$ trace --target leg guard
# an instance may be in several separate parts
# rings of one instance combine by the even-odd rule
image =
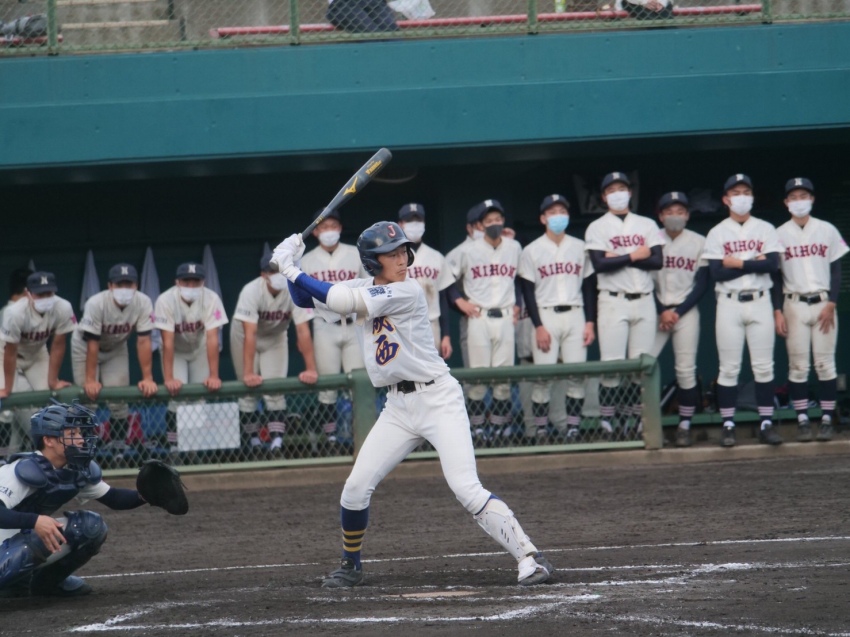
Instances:
[[[503,501],[492,495],[482,510],[475,514],[474,518],[482,529],[502,546],[519,562],[528,556],[536,554],[537,550],[523,530],[510,509]]]
[[[66,539],[67,553],[63,550],[47,559],[43,565],[34,571],[30,589],[34,595],[48,594],[58,587],[64,580],[98,553],[107,536],[108,528],[100,514],[89,511],[80,511],[66,512],[66,521],[63,532]]]
[[[0,544],[0,596],[9,597],[28,594],[30,577],[36,566],[44,561],[49,554],[34,532],[19,533]]]

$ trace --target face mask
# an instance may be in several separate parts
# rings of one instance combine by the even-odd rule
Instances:
[[[419,243],[424,235],[425,229],[425,223],[423,222],[412,221],[405,223],[403,229],[406,236],[414,243]]]
[[[666,229],[671,232],[680,232],[686,227],[687,219],[683,216],[677,216],[666,216],[663,220],[663,224]]]
[[[615,211],[627,210],[630,199],[630,195],[628,191],[616,191],[606,195],[606,201],[610,210]]]
[[[473,240],[477,240],[482,239],[485,235],[485,233],[481,230],[476,229],[474,230],[473,231],[472,238]]]
[[[746,215],[751,211],[754,199],[753,196],[745,195],[735,195],[730,198],[730,210],[739,215]]]
[[[129,288],[116,288],[111,291],[116,303],[121,306],[128,306],[135,296],[136,290]]]
[[[180,295],[182,299],[188,303],[194,302],[200,298],[202,287],[197,287],[193,288],[189,287],[180,286]]]
[[[808,199],[803,200],[797,200],[789,202],[788,209],[793,216],[800,218],[807,216],[811,211],[813,202]]]
[[[269,276],[269,281],[272,288],[278,291],[281,291],[287,288],[287,278],[283,274],[279,273],[275,273]]]
[[[556,234],[559,234],[564,232],[568,226],[569,222],[569,215],[559,214],[551,216],[546,218],[547,227],[550,231]]]
[[[324,246],[329,248],[335,246],[339,242],[340,236],[340,232],[336,231],[324,231],[319,234],[318,238],[320,243]]]
[[[36,312],[43,314],[52,310],[55,304],[56,298],[53,296],[50,297],[37,299],[33,299],[33,306]]]
[[[504,226],[503,224],[494,224],[489,226],[485,227],[485,233],[490,239],[494,240],[500,237],[502,233]]]

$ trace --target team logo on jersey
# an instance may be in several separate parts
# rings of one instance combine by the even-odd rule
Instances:
[[[810,245],[802,245],[786,246],[784,253],[784,259],[789,260],[794,258],[807,257],[826,257],[830,248],[824,244],[812,244]]]
[[[616,236],[611,238],[611,244],[614,249],[634,247],[644,246],[646,243],[645,237],[637,234],[633,235],[626,235]]]
[[[552,276],[566,274],[580,276],[583,266],[580,264],[568,262],[559,262],[538,266],[538,276],[542,279]]]
[[[390,288],[383,286],[376,286],[368,288],[367,287],[369,295],[373,298],[380,296],[387,296],[388,298],[392,296]]]
[[[394,332],[395,328],[389,320],[385,317],[378,317],[373,320],[373,327],[372,331],[373,335],[379,335],[385,330],[389,332]]]
[[[498,276],[507,277],[512,279],[515,278],[516,272],[516,267],[506,264],[490,264],[488,265],[481,265],[473,266],[469,269],[473,279],[476,279],[486,277],[494,277]]]
[[[0,486],[0,493],[1,493],[9,497],[13,497],[13,491],[9,488],[5,486]]]
[[[729,256],[741,252],[754,252],[761,254],[764,247],[764,241],[753,239],[747,240],[740,240],[723,243],[724,252],[724,256]]]
[[[440,269],[427,266],[417,266],[415,265],[408,268],[408,274],[411,278],[418,279],[426,278],[427,279],[435,280],[439,277]]]
[[[666,256],[664,262],[664,267],[668,269],[679,269],[693,272],[696,265],[696,259],[689,258],[681,256]]]
[[[384,366],[396,357],[400,349],[400,344],[389,341],[388,336],[383,334],[375,341],[376,347],[375,357],[376,363],[380,366]]]

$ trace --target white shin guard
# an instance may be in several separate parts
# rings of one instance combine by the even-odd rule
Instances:
[[[482,510],[473,517],[482,529],[502,546],[520,563],[526,556],[537,554],[537,549],[527,536],[509,508],[503,501],[496,498],[491,498]]]

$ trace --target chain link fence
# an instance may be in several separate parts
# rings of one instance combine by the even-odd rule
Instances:
[[[0,52],[13,53],[113,50],[171,49],[184,47],[241,46],[248,44],[291,44],[358,40],[500,35],[591,30],[769,22],[779,20],[850,18],[850,0],[764,0],[756,3],[743,0],[334,0],[330,3],[325,0],[0,0]]]

